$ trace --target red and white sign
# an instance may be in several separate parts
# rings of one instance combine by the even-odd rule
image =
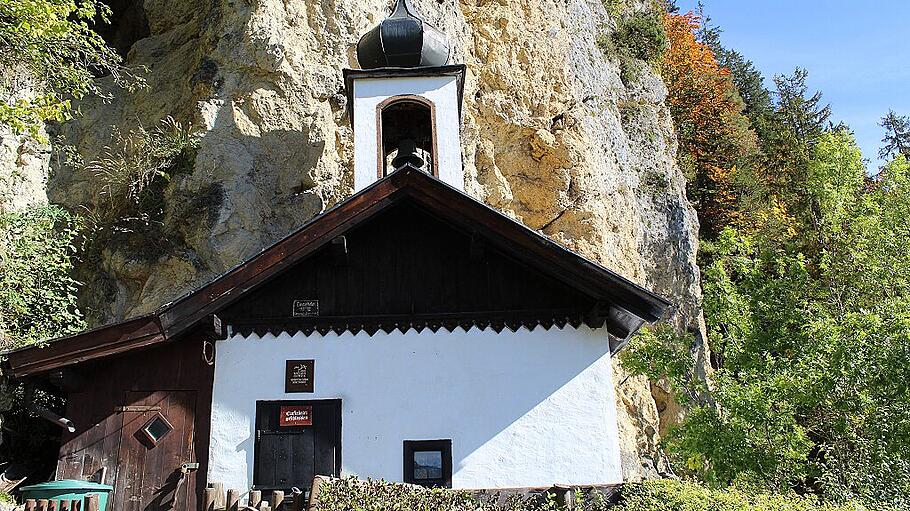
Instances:
[[[312,426],[312,406],[281,406],[280,408],[279,427],[305,426]]]

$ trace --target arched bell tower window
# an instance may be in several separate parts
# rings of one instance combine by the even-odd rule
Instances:
[[[436,118],[435,105],[426,98],[415,95],[392,96],[381,102],[377,107],[378,177],[381,178],[407,164],[438,177],[437,144],[435,126]]]

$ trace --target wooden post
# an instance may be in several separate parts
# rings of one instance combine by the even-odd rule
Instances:
[[[216,511],[216,489],[212,487],[207,487],[204,494],[203,511]]]
[[[219,510],[225,509],[225,491],[224,484],[220,482],[211,483],[211,485],[215,491],[214,509]]]
[[[317,505],[318,499],[322,484],[326,482],[327,478],[323,476],[318,476],[318,475],[314,477],[311,487],[310,496],[308,505],[308,509],[311,511],[315,510]]]
[[[37,502],[37,511],[47,511],[48,504],[48,500],[46,499],[38,499]]]
[[[251,490],[249,493],[249,500],[248,507],[258,508],[261,502],[261,490]]]
[[[99,494],[93,494],[85,495],[84,502],[84,507],[85,511],[100,511],[100,498]]]
[[[271,494],[270,502],[270,506],[272,510],[278,511],[284,500],[284,492],[280,490],[274,490]]]
[[[35,511],[36,507],[37,504],[35,499],[27,499],[25,505],[25,511]]]
[[[305,499],[305,493],[298,488],[294,486],[291,491],[292,495],[291,497],[292,499],[291,511],[304,511],[307,503]]]
[[[227,502],[226,500],[227,511],[239,511],[240,491],[235,489],[229,489],[227,492]]]

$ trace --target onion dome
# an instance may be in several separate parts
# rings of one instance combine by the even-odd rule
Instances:
[[[399,67],[408,68],[441,66],[447,64],[449,57],[449,45],[444,33],[424,21],[410,4],[410,0],[397,0],[391,15],[377,26],[362,36],[357,45],[357,58],[362,69],[372,69],[384,67]]]

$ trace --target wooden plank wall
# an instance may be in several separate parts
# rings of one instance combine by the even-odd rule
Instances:
[[[57,465],[56,478],[89,480],[105,471],[105,484],[116,485],[125,474],[119,474],[120,463],[119,454],[124,415],[117,407],[130,406],[130,397],[156,391],[194,391],[196,396],[193,439],[193,444],[200,467],[192,477],[195,496],[204,493],[207,462],[213,368],[205,363],[202,357],[202,335],[191,334],[180,340],[153,348],[134,352],[124,356],[81,365],[75,369],[79,386],[78,391],[69,393],[67,401],[67,418],[71,419],[77,428],[75,432],[64,436]]]
[[[440,220],[414,204],[403,201],[345,235],[347,255],[343,256],[339,245],[322,250],[228,308],[219,314],[228,324],[237,325],[250,322],[266,324],[291,318],[294,300],[319,300],[319,316],[345,318],[384,315],[448,315],[463,313],[468,316],[486,312],[503,313],[522,311],[559,311],[571,309],[577,312],[586,312],[594,306],[595,300],[499,252],[484,246],[482,242]]]

